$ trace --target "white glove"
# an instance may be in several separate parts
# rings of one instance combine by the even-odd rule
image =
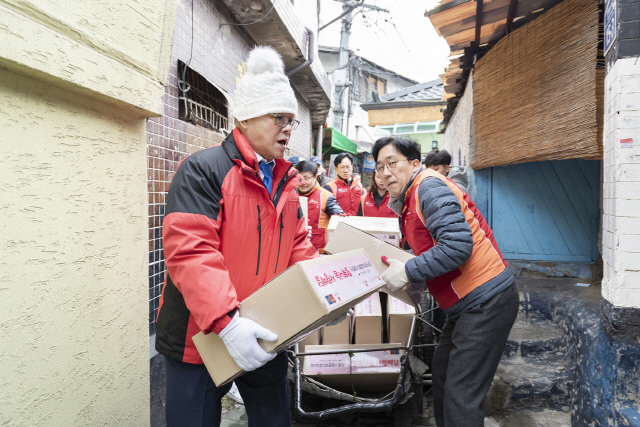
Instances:
[[[409,280],[406,274],[405,267],[405,263],[394,259],[387,259],[389,266],[381,275],[382,280],[386,283],[386,289],[390,291],[395,291],[400,289],[404,287],[409,284]]]
[[[237,313],[231,321],[219,334],[231,356],[243,371],[252,371],[264,365],[276,357],[276,354],[271,354],[264,351],[257,341],[258,338],[271,342],[277,341],[278,337],[277,335],[249,319],[239,317]]]

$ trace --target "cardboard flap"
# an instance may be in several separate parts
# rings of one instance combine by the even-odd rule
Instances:
[[[398,233],[400,232],[399,223],[397,218],[377,217],[372,217],[352,216],[342,217],[335,215],[331,217],[331,218],[327,228],[330,231],[337,230],[338,225],[342,223],[350,225],[361,230],[365,230],[372,234],[376,233],[383,234]]]
[[[359,248],[363,248],[369,256],[373,265],[379,273],[383,272],[389,267],[380,259],[383,255],[389,258],[396,259],[405,263],[415,256],[406,251],[381,240],[344,222],[340,222],[337,226],[335,231],[332,235],[325,249],[327,253],[335,254]],[[408,304],[414,305],[415,304],[408,292],[404,289],[392,292],[386,292],[394,297]]]

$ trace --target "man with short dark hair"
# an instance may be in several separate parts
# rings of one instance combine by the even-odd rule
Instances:
[[[334,194],[338,203],[344,211],[346,215],[353,216],[357,214],[361,197],[364,191],[360,180],[353,176],[353,156],[348,153],[341,153],[334,159],[334,164],[337,173],[337,177],[327,183],[324,188]]]
[[[426,167],[435,170],[439,173],[444,176],[448,176],[449,171],[451,162],[451,155],[445,150],[433,150],[427,154],[424,163]]]
[[[245,373],[234,380],[244,401],[250,427],[290,427],[290,389],[287,377],[288,360],[285,353],[271,354],[264,351],[257,340],[276,341],[278,336],[249,319],[239,317],[238,307],[242,301],[294,263],[319,256],[310,242],[295,187],[304,182],[290,163],[282,159],[292,132],[297,126],[297,102],[280,57],[271,47],[257,47],[251,52],[247,61],[248,70],[237,86],[233,113],[237,126],[221,145],[196,152],[181,162],[169,190],[163,226],[163,240],[167,271],[157,318],[156,349],[167,358],[166,422],[168,427],[183,426],[218,426],[221,420],[221,399],[232,386],[214,384],[191,338],[199,332],[219,334],[229,353]]]
[[[373,148],[378,173],[391,196],[388,206],[401,217],[402,231],[416,256],[405,264],[397,260],[389,259],[389,267],[381,276],[389,290],[398,290],[410,283],[426,280],[430,292],[448,316],[434,356],[432,370],[434,410],[437,427],[480,427],[484,425],[484,413],[482,403],[490,387],[518,311],[519,299],[513,276],[508,269],[488,226],[478,211],[469,206],[462,191],[441,174],[420,165],[420,148],[416,142],[393,137],[378,139]]]

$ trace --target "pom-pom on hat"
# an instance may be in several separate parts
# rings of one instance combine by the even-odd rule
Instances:
[[[271,113],[290,113],[297,117],[297,101],[288,78],[284,72],[284,65],[280,55],[271,46],[257,46],[249,54],[247,61],[247,72],[240,80],[235,91],[234,102],[235,106],[232,112],[233,117],[239,121],[257,117]]]

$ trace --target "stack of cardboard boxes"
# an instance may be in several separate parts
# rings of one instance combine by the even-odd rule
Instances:
[[[354,353],[352,357],[347,354],[334,354],[305,356],[303,371],[306,375],[334,388],[350,391],[352,386],[358,391],[390,391],[395,386],[400,369],[399,360],[403,350],[383,350],[389,348],[405,346],[409,337],[413,316],[416,310],[411,306],[384,293],[377,292],[355,306],[355,315],[336,325],[325,326],[322,330],[300,343],[299,349],[304,352],[318,352],[334,350],[379,349],[379,351],[364,353]]]
[[[354,316],[336,325],[326,326],[313,338],[301,343],[300,350],[306,352],[318,352],[336,350],[377,349],[378,351],[348,354],[331,354],[306,356],[304,362],[304,374],[334,388],[345,391],[391,391],[395,387],[400,369],[399,360],[404,351],[389,349],[407,345],[415,309],[409,296],[403,290],[392,295],[379,292],[374,293],[354,307]],[[392,218],[334,217],[328,228],[330,237],[327,247],[328,253],[340,253],[354,247],[365,249],[378,271],[384,271],[387,266],[381,261],[381,255],[406,261],[413,256],[399,248],[400,234],[398,221]]]

